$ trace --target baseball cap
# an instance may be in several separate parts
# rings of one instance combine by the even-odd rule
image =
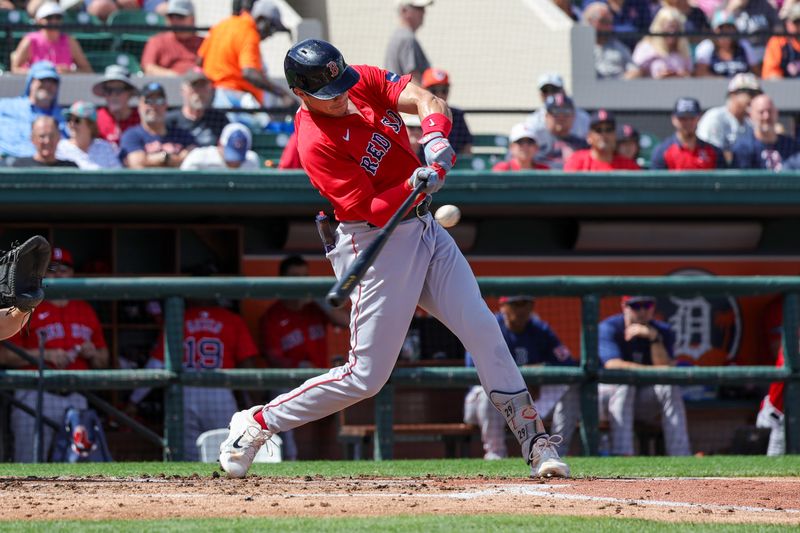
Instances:
[[[656,300],[655,296],[643,295],[626,295],[622,296],[621,300],[623,304],[628,304],[642,302],[655,302]]]
[[[527,295],[511,295],[509,296],[502,296],[499,298],[499,302],[501,305],[503,304],[519,302],[534,302],[534,297]]]
[[[39,7],[36,11],[34,18],[38,20],[46,18],[50,16],[58,15],[63,17],[64,13],[63,9],[58,2],[48,1],[39,6]]]
[[[548,95],[545,101],[545,107],[546,111],[551,113],[557,110],[569,110],[574,111],[574,104],[571,98],[562,93]]]
[[[788,11],[788,12],[784,18],[784,20],[794,21],[800,18],[800,3],[794,2]]]
[[[174,14],[184,16],[194,16],[194,6],[191,0],[169,0],[167,8],[167,15]]]
[[[605,109],[599,109],[592,113],[590,117],[590,127],[603,123],[609,123],[616,126],[616,122],[615,118],[611,112]]]
[[[51,263],[57,263],[66,265],[72,267],[74,266],[72,255],[67,249],[58,247],[53,247],[51,257]]]
[[[738,73],[730,81],[728,85],[728,93],[733,93],[741,91],[745,91],[761,93],[762,91],[758,78],[753,73]]]
[[[714,13],[711,23],[712,28],[715,29],[723,25],[736,25],[736,18],[732,13],[727,11],[722,8]]]
[[[250,11],[251,16],[255,19],[262,17],[270,20],[274,31],[286,31],[287,29],[283,23],[282,23],[280,11],[276,4],[269,0],[256,0]]]
[[[509,142],[514,143],[524,138],[531,139],[535,141],[534,131],[528,127],[525,123],[518,123],[513,126],[510,132],[509,137]]]
[[[104,96],[103,86],[106,82],[113,81],[118,81],[127,85],[134,95],[139,92],[136,86],[131,83],[130,78],[130,73],[127,67],[117,64],[113,64],[105,67],[103,78],[93,85],[92,91],[94,95],[101,97]]]
[[[142,96],[146,97],[155,94],[159,94],[166,97],[166,92],[164,88],[160,83],[156,82],[151,82],[142,87],[140,92]]]
[[[676,100],[672,114],[677,117],[691,117],[698,116],[702,114],[701,108],[698,100],[690,97],[681,97]]]
[[[564,83],[562,76],[557,73],[546,73],[541,75],[538,79],[537,86],[539,90],[548,85],[551,85],[563,89]]]
[[[640,137],[640,133],[632,125],[628,124],[623,124],[618,128],[617,135],[617,139],[621,141],[628,140],[637,140],[637,142]]]
[[[435,68],[428,68],[423,72],[421,80],[423,87],[427,88],[434,85],[449,85],[449,77],[447,71]]]
[[[252,144],[252,135],[249,129],[241,123],[229,123],[222,131],[220,137],[220,144],[223,148],[223,159],[227,162],[234,162],[241,163],[246,159],[246,155]]]
[[[29,72],[30,78],[39,80],[46,79],[53,79],[60,82],[60,77],[53,63],[49,61],[37,61],[30,67]]]
[[[434,3],[434,0],[397,0],[397,6],[400,7],[408,6],[419,7],[423,8],[428,7]]]
[[[193,84],[199,81],[210,81],[202,69],[198,66],[194,66],[185,72],[182,78],[184,83]]]
[[[64,112],[65,117],[73,116],[79,118],[88,119],[94,122],[97,122],[97,116],[96,107],[93,103],[79,100],[75,102],[66,110]]]

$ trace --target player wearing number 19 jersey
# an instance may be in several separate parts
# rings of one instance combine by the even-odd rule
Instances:
[[[244,320],[238,315],[224,308],[216,306],[192,306],[185,310],[183,353],[183,368],[187,371],[197,371],[255,366],[254,357],[258,355],[258,351]],[[225,427],[232,411],[237,409],[236,402],[231,390],[223,388],[184,387],[184,460],[198,461],[198,451],[195,443],[198,436],[205,431]],[[151,355],[152,367],[164,366],[164,337],[162,333]]]

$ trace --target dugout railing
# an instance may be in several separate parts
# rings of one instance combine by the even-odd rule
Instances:
[[[581,298],[581,339],[580,362],[577,367],[542,367],[521,369],[527,384],[581,384],[581,438],[585,454],[596,455],[599,449],[597,383],[731,384],[785,382],[786,448],[788,453],[800,453],[800,379],[797,332],[800,277],[715,277],[672,276],[668,277],[567,277],[479,278],[484,295],[521,293],[543,296],[569,296]],[[294,386],[320,373],[320,369],[251,369],[188,371],[182,370],[184,298],[294,298],[323,296],[332,284],[333,278],[311,278],[299,279],[230,277],[226,278],[94,278],[48,279],[45,287],[49,298],[101,300],[164,299],[165,370],[98,370],[76,371],[43,370],[41,380],[35,370],[0,370],[0,389],[37,389],[106,390],[157,387],[165,387],[164,460],[182,460],[183,424],[182,386],[223,387],[240,390]],[[670,294],[711,296],[716,295],[741,296],[769,293],[783,294],[783,311],[785,363],[783,368],[760,366],[655,368],[643,370],[604,370],[599,366],[597,328],[601,296],[636,292],[660,295]],[[436,387],[464,387],[478,383],[476,370],[462,367],[396,368],[389,381],[375,399],[374,459],[392,459],[394,441],[392,433],[394,387],[413,386]]]

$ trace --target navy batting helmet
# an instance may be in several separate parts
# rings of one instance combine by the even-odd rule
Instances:
[[[288,51],[284,61],[284,69],[287,82],[291,88],[298,88],[316,98],[324,100],[330,100],[350,89],[359,79],[359,74],[351,67],[346,64],[340,51],[328,42],[316,39],[307,39],[296,44]]]

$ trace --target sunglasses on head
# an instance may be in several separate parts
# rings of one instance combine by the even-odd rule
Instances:
[[[635,311],[646,310],[652,309],[655,305],[655,301],[643,301],[639,302],[633,302],[625,304],[630,308]]]

